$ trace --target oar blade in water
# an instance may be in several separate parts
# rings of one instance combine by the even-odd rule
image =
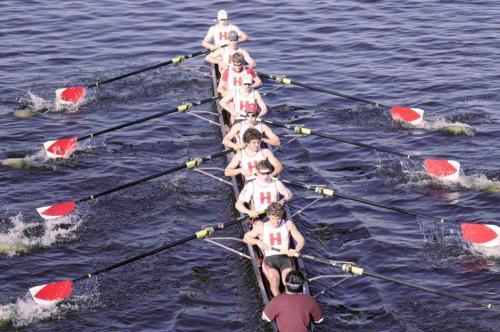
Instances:
[[[500,246],[500,227],[494,225],[486,224],[482,224],[462,223],[461,228],[464,240],[473,244],[488,247],[496,247]]]
[[[59,204],[37,208],[36,210],[40,216],[46,220],[49,220],[58,218],[68,214],[74,211],[75,209],[75,205],[76,205],[74,201],[68,201]]]
[[[53,159],[58,158],[66,158],[76,150],[77,146],[77,138],[68,138],[57,140],[48,141],[43,143],[45,151],[48,157]]]
[[[457,181],[459,177],[460,166],[459,162],[453,160],[435,159],[426,159],[424,162],[424,166],[427,174],[437,178],[444,181]]]
[[[33,299],[37,304],[46,306],[55,304],[60,301],[72,294],[72,284],[73,284],[71,280],[64,280],[66,281],[57,282],[33,287],[29,289],[30,294],[32,295]]]
[[[85,99],[86,89],[84,86],[75,86],[73,87],[57,89],[55,92],[56,96],[56,101],[61,104],[65,105],[69,105],[74,104],[81,102]]]
[[[391,109],[391,114],[394,121],[400,121],[412,124],[417,125],[421,123],[423,118],[424,110],[418,108],[414,108],[398,106],[392,106]]]

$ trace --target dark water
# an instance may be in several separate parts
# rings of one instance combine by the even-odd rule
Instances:
[[[389,1],[285,1],[277,5],[270,1],[239,2],[81,1],[1,1],[0,32],[0,154],[3,159],[28,155],[34,167],[23,169],[1,168],[0,240],[15,247],[0,257],[0,315],[10,315],[1,330],[66,331],[73,329],[101,331],[123,330],[261,330],[267,328],[259,319],[262,307],[249,262],[204,242],[193,242],[78,284],[75,296],[52,312],[42,311],[25,298],[28,287],[79,276],[198,231],[201,225],[230,220],[235,215],[229,186],[192,171],[182,171],[81,205],[69,229],[41,221],[33,208],[73,198],[79,198],[178,164],[189,158],[221,150],[218,127],[181,113],[95,139],[66,161],[44,161],[39,152],[44,140],[81,135],[171,108],[187,100],[206,98],[210,93],[210,81],[200,58],[114,83],[90,94],[90,101],[74,112],[43,111],[41,98],[51,103],[54,89],[83,82],[87,84],[199,49],[201,41],[218,9],[224,8],[252,41],[246,45],[263,73],[286,74],[296,79],[387,104],[403,104],[423,108],[428,122],[422,129],[408,129],[391,121],[388,111],[298,88],[281,88],[264,98],[272,110],[270,118],[282,121],[293,119],[314,129],[400,151],[461,161],[464,173],[458,185],[441,185],[419,174],[419,165],[403,165],[395,158],[320,138],[301,138],[276,153],[285,165],[284,178],[334,186],[343,191],[370,199],[455,220],[498,223],[500,176],[498,106],[500,7],[496,1],[415,2]],[[354,261],[369,270],[488,302],[500,303],[498,260],[468,251],[457,239],[449,236],[454,227],[440,227],[431,221],[380,210],[342,199],[324,199],[295,219],[307,239],[306,252],[324,257]],[[474,305],[363,277],[344,282],[318,298],[327,318],[317,331],[444,331],[494,331],[500,323],[499,315]],[[305,262],[310,276],[338,273],[326,266]],[[337,280],[323,279],[312,283],[312,292],[318,294]],[[20,119],[13,112],[27,108],[40,110],[34,118]],[[294,212],[304,206],[308,200],[297,200],[291,205]],[[206,163],[206,167],[225,167],[223,160]],[[458,136],[445,130],[450,125],[459,126]],[[279,131],[283,142],[289,141],[288,132]],[[227,230],[224,236],[238,236],[240,232]],[[297,197],[311,196],[296,189]],[[209,105],[197,109],[211,111]]]

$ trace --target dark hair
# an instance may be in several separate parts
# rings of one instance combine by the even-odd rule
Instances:
[[[303,285],[305,281],[305,279],[303,275],[300,271],[290,271],[285,278],[285,283],[287,290],[288,291],[294,293],[301,293],[303,290]]]
[[[267,216],[273,215],[274,216],[278,215],[283,216],[284,214],[284,207],[278,202],[274,202],[270,204],[267,206],[266,211]]]
[[[243,142],[247,144],[251,141],[256,139],[260,141],[262,139],[262,135],[257,129],[253,128],[249,128],[244,132],[243,137]]]
[[[268,159],[266,159],[259,161],[257,164],[257,170],[265,169],[269,169],[272,173],[274,171],[274,167]]]

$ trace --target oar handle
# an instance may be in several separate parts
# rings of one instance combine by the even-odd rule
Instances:
[[[209,227],[205,227],[204,229],[182,239],[172,242],[160,247],[135,256],[117,263],[108,266],[72,280],[74,282],[100,274],[117,268],[141,259],[145,257],[153,255],[157,253],[176,246],[187,242],[196,239],[201,239],[211,235],[214,232],[240,223],[244,219],[238,219],[232,221],[217,225]]]
[[[87,86],[87,88],[98,87],[105,84],[118,80],[135,75],[141,73],[158,68],[169,65],[169,64],[178,63],[186,59],[209,53],[212,52],[208,49],[189,54],[173,58],[167,61],[131,72],[114,77],[109,79],[103,80]]]
[[[77,138],[77,141],[80,141],[95,137],[100,135],[121,129],[127,127],[141,123],[170,114],[177,112],[181,112],[189,110],[192,106],[196,106],[204,104],[220,98],[219,96],[213,96],[205,99],[192,102],[188,102],[166,111],[165,111],[146,117],[119,125],[109,128]]]
[[[169,174],[182,169],[189,168],[193,168],[198,166],[202,163],[206,161],[220,157],[228,154],[234,151],[233,149],[227,149],[220,152],[200,158],[197,158],[184,163],[164,171],[156,173],[122,185],[109,189],[105,191],[76,200],[75,203],[80,203],[85,201],[94,200],[102,196],[136,185],[150,180],[156,178]]]
[[[258,72],[257,73],[259,76],[274,80],[278,82],[278,83],[289,84],[303,87],[308,89],[325,93],[356,101],[363,103],[372,105],[378,107],[390,108],[390,106],[357,97],[355,96],[349,95],[335,91],[326,89],[308,84],[296,81],[285,77],[285,76],[266,74]]]

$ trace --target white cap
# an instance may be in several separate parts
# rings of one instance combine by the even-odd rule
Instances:
[[[219,10],[217,16],[218,20],[222,20],[226,19],[227,21],[228,16],[227,12],[224,10]]]
[[[253,84],[253,77],[250,75],[244,75],[243,80],[243,84]]]

